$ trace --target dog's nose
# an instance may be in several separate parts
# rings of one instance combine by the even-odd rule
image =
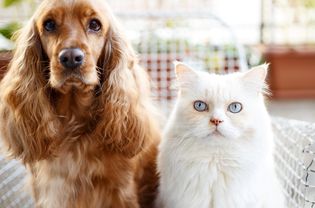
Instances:
[[[217,126],[224,121],[216,118],[213,118],[209,121],[212,123],[216,126]]]
[[[73,69],[78,67],[82,65],[84,60],[84,54],[82,50],[78,48],[66,48],[68,49],[63,49],[59,54],[59,60],[62,65],[66,68],[69,69]]]

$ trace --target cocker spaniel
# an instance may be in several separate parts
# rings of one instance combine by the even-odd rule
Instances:
[[[22,160],[30,170],[33,193],[37,207],[54,208],[125,208],[150,207],[153,203],[157,181],[155,169],[155,160],[160,134],[158,126],[153,118],[154,112],[149,97],[149,84],[145,73],[139,66],[134,52],[124,37],[118,24],[104,0],[44,0],[29,22],[18,34],[14,56],[0,85],[0,133],[7,151],[11,156]]]

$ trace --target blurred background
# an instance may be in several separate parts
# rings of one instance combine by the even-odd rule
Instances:
[[[268,105],[271,113],[275,115],[307,121],[315,122],[315,0],[168,0],[107,0],[122,23],[141,59],[141,63],[150,73],[153,83],[154,97],[160,102],[164,102],[165,110],[169,109],[168,103],[176,98],[176,90],[172,87],[174,78],[172,61],[176,59],[187,62],[195,67],[217,73],[244,70],[249,67],[266,62],[271,63],[269,81],[273,94]],[[3,53],[14,49],[14,43],[9,40],[12,34],[28,20],[41,0],[0,0],[0,62],[0,66],[5,64],[10,57],[10,53]]]

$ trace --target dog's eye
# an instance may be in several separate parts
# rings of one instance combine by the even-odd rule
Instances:
[[[56,24],[54,20],[48,19],[50,20],[46,20],[43,25],[46,31],[51,32],[55,31],[56,29]]]
[[[92,31],[96,32],[100,31],[101,27],[101,25],[100,21],[96,19],[92,19],[89,23],[88,29]]]

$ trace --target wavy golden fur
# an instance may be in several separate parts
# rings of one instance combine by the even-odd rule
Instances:
[[[123,36],[118,24],[103,0],[45,0],[40,6],[29,22],[18,34],[14,55],[7,72],[0,84],[0,128],[1,136],[7,151],[11,157],[21,159],[31,171],[32,185],[36,206],[48,208],[56,207],[61,208],[85,207],[98,208],[104,207],[123,208],[152,207],[157,181],[155,166],[156,150],[160,135],[158,127],[153,118],[154,113],[149,97],[149,84],[145,73],[138,65],[134,52]],[[84,61],[78,70],[69,71],[63,67],[57,55],[65,48],[80,48],[84,53]],[[49,26],[54,30],[47,30],[47,21],[51,21]],[[96,23],[100,23],[101,29],[93,31],[97,27]]]

